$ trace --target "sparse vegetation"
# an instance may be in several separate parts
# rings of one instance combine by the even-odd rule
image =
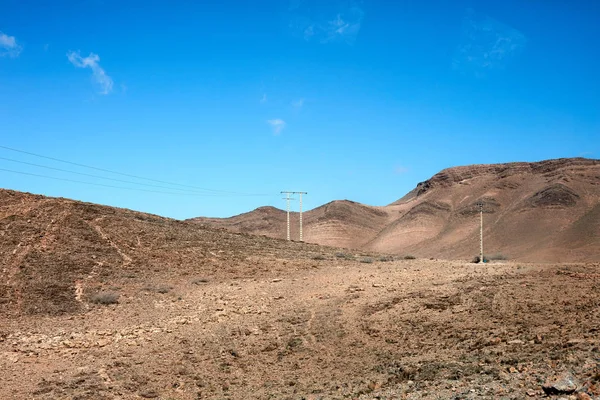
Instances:
[[[499,260],[497,261],[504,260],[508,260],[508,257],[500,253],[498,253],[488,256],[489,260]]]
[[[208,283],[210,281],[206,278],[198,278],[191,281],[191,283],[195,285],[200,285]]]
[[[320,254],[316,255],[311,258],[314,260],[326,260],[326,257],[324,255]]]
[[[407,260],[412,260],[416,259],[416,257],[412,255],[408,255],[404,256],[404,259]]]
[[[373,263],[373,258],[369,257],[362,257],[359,261],[362,263]]]
[[[380,256],[378,259],[378,261],[383,262],[389,262],[394,261],[394,257],[390,255],[386,255],[384,256]]]
[[[334,255],[338,258],[340,258],[350,260],[354,259],[354,256],[351,254],[342,252],[338,252]]]
[[[147,286],[143,288],[144,291],[153,292],[164,294],[168,293],[169,292],[173,289],[173,287],[166,285],[160,285],[158,286]]]
[[[102,291],[94,294],[90,297],[90,301],[95,304],[100,304],[105,305],[116,304],[118,303],[119,295],[118,293],[106,291]]]

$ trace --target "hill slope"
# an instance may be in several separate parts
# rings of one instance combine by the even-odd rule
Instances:
[[[357,248],[363,246],[378,233],[382,226],[388,222],[389,216],[384,208],[368,206],[347,200],[331,202],[307,212],[303,212],[303,238],[305,242],[342,247]],[[283,239],[287,238],[286,225],[286,212],[273,207],[260,207],[253,211],[228,218],[206,218],[202,217],[194,218],[188,221],[226,229],[235,232],[269,236],[275,238]],[[291,240],[299,240],[299,217],[297,212],[290,212],[290,224]]]
[[[187,275],[203,277],[210,276],[212,281],[238,276],[253,276],[262,272],[263,264],[248,260],[254,257],[271,260],[281,257],[309,259],[313,253],[321,251],[318,246],[237,234],[139,212],[57,198],[52,198],[0,189],[0,299],[0,314],[59,314],[79,312],[87,308],[91,295],[111,288],[107,283],[140,286],[149,285]]]
[[[600,160],[574,158],[528,163],[522,162],[449,168],[418,184],[415,189],[399,200],[385,207],[374,207],[348,201],[335,201],[304,213],[304,240],[308,242],[384,252],[441,258],[471,258],[479,252],[479,219],[477,202],[484,202],[484,242],[486,254],[500,253],[512,259],[536,261],[591,261],[600,259]],[[274,208],[261,208],[254,211],[226,219],[195,218],[194,222],[202,222],[236,231],[285,238],[285,212]],[[297,213],[292,213],[292,238],[297,239]]]
[[[600,396],[599,364],[589,357],[597,351],[600,302],[598,264],[543,265],[505,263],[488,265],[432,260],[395,260],[366,253],[340,257],[337,249],[230,232],[127,210],[0,190],[0,399],[128,399],[152,398],[190,400],[201,398],[261,399],[286,398],[402,398],[408,393],[415,398],[500,398],[508,393],[515,398],[542,397],[545,389],[539,383],[552,379],[557,370],[567,369],[590,395]],[[355,229],[362,224],[384,224],[394,208],[376,209],[349,202],[335,202],[319,209],[314,227],[332,227],[336,217],[345,219],[339,226]],[[567,243],[589,244],[580,232],[595,233],[599,208],[593,207],[559,236]],[[449,213],[442,199],[426,198],[399,218],[409,220]],[[528,202],[570,204],[573,195],[584,197],[575,189],[556,188],[539,194]],[[119,296],[117,301],[95,303],[98,294]]]

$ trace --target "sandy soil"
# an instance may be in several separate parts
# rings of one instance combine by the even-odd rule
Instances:
[[[346,399],[451,399],[518,399],[551,396],[579,399],[600,398],[600,264],[541,265],[508,263],[480,265],[432,260],[385,260],[325,251],[307,260],[281,255],[247,259],[238,274],[214,278],[188,268],[184,273],[157,274],[142,281],[124,276],[104,283],[107,290],[120,295],[118,304],[105,305],[85,303],[80,312],[58,315],[25,315],[2,317],[0,328],[0,399]],[[572,385],[554,382],[562,374]]]

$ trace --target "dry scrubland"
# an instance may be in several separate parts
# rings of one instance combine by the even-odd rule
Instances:
[[[543,266],[506,264],[478,265],[424,260],[363,263],[336,259],[317,260],[274,257],[261,263],[249,260],[249,272],[229,279],[198,278],[192,271],[179,277],[161,274],[146,280],[118,279],[105,283],[120,296],[118,304],[108,306],[85,304],[83,312],[58,316],[23,316],[3,323],[0,346],[1,398],[79,399],[148,398],[173,399],[220,398],[245,399],[291,398],[460,398],[521,399],[527,396],[543,397],[543,383],[556,374],[569,371],[578,382],[573,389],[600,396],[599,322],[598,265]]]
[[[481,265],[425,259],[408,260],[234,233],[136,212],[0,190],[0,399],[198,399],[280,399],[409,398],[516,399],[545,397],[600,398],[600,264],[530,264],[510,262]]]

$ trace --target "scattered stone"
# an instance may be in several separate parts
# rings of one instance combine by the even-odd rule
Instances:
[[[158,393],[156,391],[152,390],[146,390],[148,391],[144,391],[140,392],[140,396],[144,398],[155,398],[159,397]]]
[[[542,386],[544,393],[548,395],[571,394],[575,392],[579,386],[577,380],[570,372],[566,372],[552,379],[548,379]]]
[[[271,281],[271,282],[275,283],[280,282],[283,280],[279,278],[276,278]]]
[[[543,337],[542,336],[538,334],[534,340],[535,343],[537,344],[541,344],[543,339]]]
[[[511,340],[506,343],[508,344],[524,344],[524,342],[522,340],[516,339],[515,340]]]
[[[581,392],[577,394],[577,400],[592,400],[591,396],[584,392]]]
[[[106,369],[103,368],[98,370],[98,376],[106,382],[110,382],[111,380],[106,370]]]

